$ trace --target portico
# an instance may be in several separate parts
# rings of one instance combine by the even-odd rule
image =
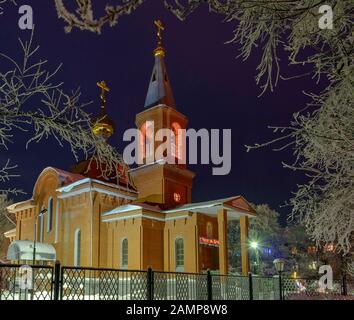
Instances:
[[[167,217],[173,214],[184,212],[191,214],[196,214],[196,229],[197,235],[196,239],[197,243],[195,247],[198,251],[196,267],[192,272],[201,272],[209,269],[213,270],[217,269],[222,274],[228,274],[228,269],[229,265],[228,258],[228,244],[227,229],[228,221],[239,220],[240,228],[241,250],[242,274],[247,275],[249,271],[248,238],[248,219],[256,217],[256,212],[246,200],[241,196],[236,196],[222,199],[204,202],[187,204],[171,210],[166,210]],[[211,255],[214,259],[210,259]]]

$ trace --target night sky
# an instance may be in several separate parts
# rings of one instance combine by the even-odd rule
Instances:
[[[41,47],[38,56],[49,60],[51,70],[63,62],[63,67],[56,77],[58,82],[64,81],[64,89],[71,90],[80,86],[83,94],[82,101],[94,101],[88,111],[95,113],[99,106],[99,94],[96,82],[104,79],[111,88],[107,104],[109,115],[116,121],[117,131],[110,141],[122,152],[125,145],[122,140],[123,131],[134,126],[135,114],[142,111],[154,60],[152,52],[156,44],[156,32],[153,19],[161,19],[165,26],[164,45],[167,50],[166,62],[178,110],[189,118],[189,128],[232,128],[232,170],[228,176],[213,176],[209,165],[190,166],[197,174],[194,182],[193,201],[203,201],[241,194],[253,203],[267,203],[281,214],[283,222],[291,209],[279,207],[291,196],[297,184],[306,181],[302,175],[282,168],[281,161],[292,161],[292,150],[275,152],[268,148],[247,153],[244,145],[265,141],[274,136],[266,125],[287,125],[292,117],[292,113],[302,108],[307,100],[302,91],[316,90],[316,85],[310,78],[279,82],[275,92],[258,97],[261,90],[255,83],[256,67],[260,58],[260,52],[256,53],[246,62],[235,58],[238,54],[237,45],[223,44],[232,38],[233,23],[223,23],[221,16],[209,13],[206,6],[201,8],[183,23],[165,10],[159,1],[148,1],[131,15],[122,17],[115,28],[105,27],[101,36],[85,31],[74,30],[69,34],[64,33],[64,21],[58,19],[52,0],[25,0],[17,2],[30,5],[34,8],[35,40]],[[17,172],[22,176],[13,180],[10,185],[23,188],[28,194],[15,200],[30,198],[37,176],[47,165],[67,169],[76,161],[67,148],[62,148],[52,139],[31,145],[27,151],[24,146],[28,134],[17,132],[15,142],[8,151],[1,150],[0,165],[9,157],[19,165]],[[29,37],[31,31],[22,31],[17,26],[19,16],[15,7],[7,6],[5,14],[0,17],[0,51],[18,59],[21,57],[18,37],[25,39]],[[282,54],[282,74],[291,75],[295,70],[287,66],[286,55]]]

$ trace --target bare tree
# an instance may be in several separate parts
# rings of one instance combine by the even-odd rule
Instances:
[[[27,132],[29,138],[26,145],[26,150],[31,143],[36,143],[53,136],[60,146],[68,145],[77,161],[82,156],[90,159],[101,167],[102,177],[118,178],[123,175],[127,178],[127,170],[118,170],[125,167],[121,155],[103,139],[95,136],[92,131],[93,122],[90,114],[86,112],[85,107],[89,104],[80,102],[81,93],[79,89],[69,93],[64,92],[62,82],[55,82],[60,66],[53,71],[46,70],[47,61],[36,57],[39,47],[33,45],[33,32],[28,42],[19,41],[23,52],[23,58],[20,63],[8,55],[0,54],[0,61],[2,70],[7,69],[7,71],[0,71],[0,148],[6,151],[14,140],[19,132]],[[17,166],[8,160],[0,170],[0,182],[5,182],[14,177],[14,170]],[[1,189],[0,194],[17,193],[17,189]]]
[[[59,19],[60,18],[64,19],[67,24],[64,31],[69,32],[74,28],[91,31],[97,33],[101,33],[102,27],[107,24],[114,26],[116,25],[120,16],[129,14],[147,0],[128,0],[118,1],[122,4],[113,6],[108,4],[105,5],[105,14],[98,19],[94,18],[93,8],[91,0],[76,0],[77,9],[73,12],[69,11],[64,4],[64,0],[54,0]]]

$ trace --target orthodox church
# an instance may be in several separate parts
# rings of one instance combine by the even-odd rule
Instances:
[[[102,178],[98,164],[94,165],[88,160],[77,163],[68,171],[52,167],[45,168],[38,177],[33,189],[33,196],[28,200],[10,205],[7,209],[9,213],[15,216],[17,223],[16,228],[5,233],[10,242],[7,259],[12,260],[59,260],[62,265],[89,267],[144,270],[150,267],[154,270],[177,272],[202,272],[208,269],[218,271],[222,274],[228,274],[228,252],[227,221],[236,220],[240,222],[242,273],[247,274],[249,270],[248,245],[248,219],[256,216],[256,212],[241,195],[196,203],[192,203],[192,186],[195,173],[189,170],[186,164],[175,164],[165,163],[155,158],[151,161],[147,161],[146,142],[140,146],[145,163],[128,170],[128,178],[124,174],[118,179]],[[155,129],[168,128],[174,131],[187,128],[188,118],[177,110],[165,62],[166,51],[162,45],[162,24],[157,20],[158,34],[158,42],[154,54],[154,64],[144,106],[135,118],[135,124],[143,134],[144,139],[148,139],[146,123],[154,121]],[[114,133],[115,128],[114,121],[107,116],[105,94],[109,89],[104,82],[100,82],[102,108],[93,128],[94,134],[106,140]],[[156,149],[161,142],[153,141]],[[173,156],[178,157],[177,151],[173,149]]]

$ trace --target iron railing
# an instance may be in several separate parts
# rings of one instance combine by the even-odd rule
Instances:
[[[284,278],[282,280],[283,294],[284,299],[288,300],[289,299],[303,299],[307,297],[311,297],[316,298],[314,297],[329,296],[333,296],[346,295],[345,289],[343,286],[343,280],[333,280],[333,287],[330,289],[325,289],[321,288],[318,279],[298,279],[300,278],[294,279]]]
[[[63,300],[144,300],[148,299],[147,288],[148,290],[148,280],[146,271],[134,270],[105,269],[100,268],[63,267],[62,266],[61,273],[60,298]]]
[[[215,275],[211,275],[212,287],[212,300],[249,300],[250,296],[249,294],[250,290],[249,285],[249,279],[248,277],[232,275]]]
[[[176,272],[153,272],[153,291],[152,298],[156,300],[208,300],[208,282],[207,278],[205,274],[188,273]]]
[[[335,298],[339,295],[343,296],[348,295],[354,296],[354,282],[344,278],[340,280],[334,280],[332,289],[322,290],[317,279],[292,279],[284,277],[261,277],[250,274],[246,276],[213,274],[209,271],[205,273],[190,273],[154,271],[150,268],[146,271],[138,270],[122,270],[118,269],[60,266],[59,261],[54,265],[38,265],[30,266],[30,277],[24,272],[23,265],[17,264],[0,264],[0,300],[133,300],[263,300],[300,299]],[[23,282],[24,276],[33,286],[28,287]]]
[[[53,300],[54,266],[35,265],[28,268],[27,265],[9,264],[2,264],[0,267],[0,300]]]

